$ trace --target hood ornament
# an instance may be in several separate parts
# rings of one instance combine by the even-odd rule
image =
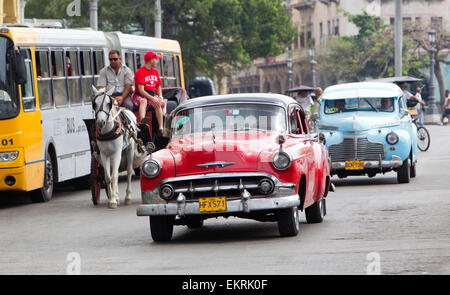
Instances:
[[[217,166],[219,168],[223,168],[227,166],[235,164],[234,162],[230,162],[219,161],[215,162],[210,162],[196,165],[197,167],[201,167],[208,168],[211,166]]]

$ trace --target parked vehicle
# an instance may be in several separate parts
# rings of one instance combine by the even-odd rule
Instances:
[[[408,183],[411,177],[416,177],[417,149],[417,128],[413,123],[407,108],[403,93],[397,85],[390,83],[361,82],[331,86],[324,90],[322,98],[321,113],[318,127],[320,132],[324,134],[331,159],[332,175],[337,175],[342,178],[352,175],[367,175],[372,177],[379,173],[384,173],[396,170],[399,183]]]
[[[190,228],[201,227],[205,219],[222,216],[226,217],[233,216],[264,221],[277,221],[280,234],[284,236],[293,236],[299,233],[299,209],[305,212],[307,221],[311,223],[321,222],[326,213],[325,198],[332,186],[330,180],[330,160],[326,149],[322,142],[308,134],[304,113],[299,104],[290,97],[274,94],[233,94],[198,98],[187,101],[175,109],[171,117],[167,118],[165,126],[171,138],[167,147],[154,153],[145,160],[141,167],[141,177],[142,203],[137,210],[137,216],[150,216],[150,226],[152,237],[155,241],[171,240],[174,225],[186,225]]]
[[[188,94],[190,98],[194,98],[204,96],[216,95],[215,87],[213,82],[210,78],[201,76],[197,76],[195,79],[189,82],[188,90]]]

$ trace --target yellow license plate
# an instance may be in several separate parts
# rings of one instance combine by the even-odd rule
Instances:
[[[346,161],[346,165],[345,169],[348,170],[363,170],[364,168],[364,161]]]
[[[203,212],[226,211],[226,197],[212,197],[208,198],[199,198],[199,212]]]

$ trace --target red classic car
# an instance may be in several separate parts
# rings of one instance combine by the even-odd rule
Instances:
[[[274,94],[235,94],[203,97],[189,100],[177,107],[166,120],[165,125],[170,137],[167,147],[154,153],[145,160],[141,166],[141,179],[142,203],[137,210],[137,216],[150,216],[150,228],[153,241],[166,241],[172,239],[173,225],[186,225],[190,228],[202,227],[204,219],[221,216],[226,217],[232,216],[263,221],[277,221],[281,236],[296,236],[299,231],[299,210],[305,211],[307,223],[317,223],[322,221],[326,213],[325,198],[332,187],[330,180],[330,158],[320,136],[314,137],[309,134],[304,113],[300,105],[290,97]]]

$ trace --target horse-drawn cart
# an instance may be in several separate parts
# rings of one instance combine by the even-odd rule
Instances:
[[[88,132],[91,151],[91,172],[89,180],[91,189],[92,201],[94,205],[99,204],[101,189],[106,188],[105,171],[101,164],[100,153],[97,143],[98,135],[96,123],[96,118],[92,119],[85,119],[84,121]],[[139,124],[139,132],[136,134],[135,141],[137,141],[138,149],[147,154],[166,147],[168,139],[162,138],[158,138],[157,133],[157,124],[156,119],[152,110],[148,110],[146,116],[150,117],[151,120],[145,124]],[[163,88],[163,96],[168,99],[168,104],[167,111],[168,113],[188,98],[186,92],[183,88]],[[135,168],[135,174],[139,176],[140,168]],[[138,116],[138,111],[136,108],[134,111],[135,116]],[[105,190],[108,198],[110,198],[108,189]]]

